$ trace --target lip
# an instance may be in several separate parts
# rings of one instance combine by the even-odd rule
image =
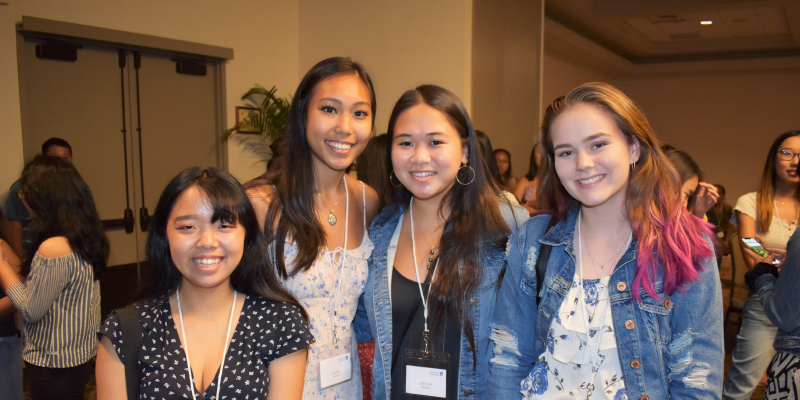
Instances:
[[[789,169],[788,171],[787,169],[787,174],[792,177],[796,177],[798,176],[797,171],[796,169]]]
[[[433,178],[437,173],[434,171],[409,171],[409,174],[412,179],[416,181],[425,181]]]
[[[338,154],[348,154],[355,145],[354,143],[350,143],[341,141],[325,140],[326,145],[334,152]]]
[[[583,189],[588,189],[593,188],[602,183],[607,175],[605,174],[597,174],[584,178],[578,179],[574,182],[576,182],[578,188]],[[584,184],[580,182],[589,181],[596,180],[593,182]]]

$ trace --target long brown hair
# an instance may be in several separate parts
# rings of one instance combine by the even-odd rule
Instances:
[[[326,242],[326,234],[314,210],[315,178],[314,164],[312,160],[312,151],[306,137],[306,129],[308,106],[317,85],[323,81],[340,75],[355,75],[364,83],[370,93],[372,123],[374,129],[374,117],[376,109],[376,100],[372,82],[364,67],[346,57],[332,57],[319,62],[308,71],[297,88],[290,108],[287,125],[285,153],[277,162],[279,167],[248,183],[245,188],[254,189],[270,185],[275,189],[270,199],[264,227],[266,241],[274,246],[270,262],[283,280],[289,276],[284,260],[284,240],[288,237],[295,241],[298,249],[291,275],[310,269],[324,247]]]
[[[503,218],[499,206],[499,183],[491,179],[468,114],[459,98],[446,89],[433,85],[424,85],[404,93],[395,105],[390,118],[388,130],[390,136],[386,146],[388,170],[392,171],[391,154],[395,124],[402,113],[413,106],[424,103],[445,115],[461,137],[462,145],[467,148],[468,165],[474,170],[474,179],[470,185],[454,184],[442,200],[439,209],[440,214],[446,217],[440,241],[439,268],[440,276],[430,287],[430,301],[436,311],[432,327],[434,336],[446,311],[452,314],[472,346],[476,349],[473,328],[474,320],[471,315],[469,300],[478,288],[484,276],[483,262],[491,249],[503,249],[510,231]],[[394,214],[402,208],[407,209],[413,194],[403,186],[397,187],[392,186],[392,199],[388,207],[394,207]],[[468,174],[472,174],[469,168],[461,168],[458,174],[460,182],[469,182]],[[428,280],[432,278],[433,269],[428,271]],[[477,361],[473,351],[473,362]]]
[[[791,137],[800,136],[800,131],[788,131],[778,136],[774,141],[770,148],[762,175],[761,184],[757,194],[757,224],[759,232],[767,232],[770,227],[773,214],[775,185],[778,178],[775,173],[775,169],[777,158],[777,154],[784,141]],[[800,201],[800,195],[795,191],[795,198]]]
[[[567,96],[556,99],[546,110],[541,129],[542,158],[537,199],[543,208],[551,211],[558,220],[564,220],[571,208],[579,203],[571,197],[561,183],[554,166],[555,154],[551,130],[554,120],[565,111],[576,105],[585,104],[601,110],[613,120],[630,145],[637,141],[640,148],[640,156],[629,177],[625,195],[626,207],[632,230],[639,243],[637,251],[637,266],[632,288],[634,298],[639,298],[639,288],[643,287],[651,297],[657,298],[653,280],[658,269],[663,272],[665,293],[671,294],[685,283],[697,280],[700,262],[714,254],[703,235],[712,236],[708,224],[693,216],[683,207],[680,197],[682,185],[678,174],[661,149],[659,141],[642,111],[623,93],[614,87],[604,83],[587,83],[575,89]]]

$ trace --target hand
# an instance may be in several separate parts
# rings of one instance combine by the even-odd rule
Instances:
[[[743,248],[744,253],[754,260],[755,264],[761,263],[765,263],[778,266],[772,263],[777,259],[779,263],[782,262],[782,258],[778,256],[781,254],[785,257],[785,251],[783,251],[778,249],[767,249],[771,252],[767,257],[763,257],[746,247]],[[773,250],[776,252],[773,254]]]
[[[697,195],[694,203],[693,212],[696,216],[701,217],[712,207],[715,205],[719,197],[719,194],[716,188],[712,185],[704,182],[700,182],[696,193]]]

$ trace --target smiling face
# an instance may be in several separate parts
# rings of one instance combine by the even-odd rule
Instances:
[[[555,170],[562,184],[568,193],[585,207],[610,207],[615,208],[624,204],[624,190],[627,185],[630,169],[629,165],[640,158],[638,142],[628,143],[625,136],[610,117],[603,111],[597,107],[584,104],[578,104],[563,112],[554,120],[551,126],[552,141],[555,151]]]
[[[338,75],[320,82],[315,88],[307,108],[306,129],[306,137],[312,152],[312,157],[317,169],[324,167],[337,171],[343,171],[351,165],[355,159],[365,148],[371,135],[372,123],[370,92],[366,85],[356,74]]]
[[[504,175],[507,172],[510,165],[509,155],[502,151],[496,151],[495,156],[496,162],[500,175]]]
[[[793,155],[796,153],[800,153],[800,136],[788,137],[779,147],[779,151],[775,159],[775,174],[777,178],[792,185],[797,185],[800,180],[797,173],[798,161],[798,157]],[[783,160],[781,152],[792,153],[792,160]]]
[[[459,167],[468,162],[466,151],[459,133],[446,116],[441,112],[423,103],[421,103],[407,109],[399,115],[394,127],[391,156],[394,173],[402,184],[419,200],[431,200],[440,201],[454,184]]]
[[[166,231],[173,262],[182,275],[182,286],[190,285],[199,288],[214,288],[224,284],[228,285],[231,274],[242,259],[245,235],[245,228],[238,223],[221,221],[211,222],[213,210],[205,194],[196,187],[191,187],[182,194],[175,204],[167,222]]]

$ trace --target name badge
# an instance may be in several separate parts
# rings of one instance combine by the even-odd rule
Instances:
[[[352,358],[350,354],[342,354],[344,355],[335,356],[330,358],[324,359],[319,362],[320,374],[320,385],[322,389],[350,380],[352,377]]]
[[[446,398],[446,393],[447,373],[446,369],[423,367],[410,365],[406,365],[406,393],[410,394],[441,398]]]

